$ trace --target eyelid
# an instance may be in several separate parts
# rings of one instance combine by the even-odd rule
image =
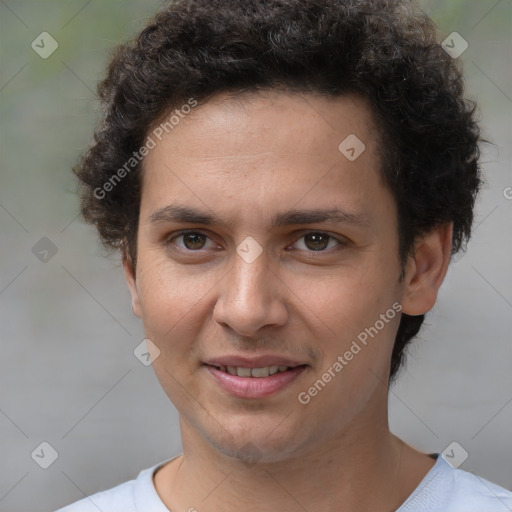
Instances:
[[[324,235],[337,242],[337,247],[341,247],[349,245],[350,241],[341,235],[334,235],[326,231],[310,229],[305,229],[294,233],[291,244],[294,244],[308,234],[319,234]],[[202,229],[187,229],[173,233],[163,241],[165,246],[170,246],[173,240],[182,236],[190,233],[203,235],[213,241],[210,235]],[[306,252],[315,253],[327,253],[337,249],[335,248],[317,251],[305,249]],[[199,253],[205,249],[191,250],[178,247],[178,250],[184,251],[190,253]]]
[[[336,247],[316,251],[309,249],[298,249],[299,251],[306,252],[312,254],[329,254],[341,248],[348,246],[350,242],[347,238],[340,235],[334,235],[327,231],[311,229],[306,229],[295,233],[293,237],[293,241],[291,245],[295,244],[305,236],[309,234],[318,234],[327,236],[329,238],[328,245],[333,239],[337,243]]]
[[[163,242],[166,247],[171,245],[173,240],[187,234],[199,234],[204,236],[209,239],[213,242],[213,238],[201,229],[187,229],[176,232],[173,232],[170,236],[165,238]],[[199,253],[205,249],[192,250],[184,248],[178,247],[178,250],[184,251],[190,253]]]

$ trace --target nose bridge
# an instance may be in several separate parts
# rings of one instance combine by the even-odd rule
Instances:
[[[267,256],[262,252],[253,259],[242,256],[237,252],[233,259],[233,266],[223,282],[215,309],[214,316],[217,322],[225,324],[244,335],[251,335],[263,326],[281,324],[286,321],[286,307],[278,287],[280,282],[270,270]],[[244,249],[243,242],[238,249]]]
[[[266,278],[270,272],[269,267],[269,254],[262,244],[265,242],[258,237],[259,241],[251,236],[245,236],[236,247],[236,254],[234,254],[232,262],[232,269],[228,277],[230,284],[227,291],[229,295],[234,294],[233,299],[250,300],[253,293],[261,294],[269,293],[261,287],[265,284]]]
[[[237,253],[233,260],[233,267],[228,280],[231,280],[228,293],[234,294],[234,298],[242,299],[247,301],[269,293],[268,280],[268,276],[270,272],[268,265],[268,259],[266,255],[262,253],[256,257],[251,261],[250,259],[245,259]],[[243,244],[240,244],[239,251],[244,250]]]

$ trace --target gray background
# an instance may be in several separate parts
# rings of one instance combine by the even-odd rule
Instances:
[[[142,323],[132,315],[129,295],[117,256],[106,258],[92,227],[80,223],[71,166],[90,142],[98,109],[93,97],[97,80],[102,76],[110,48],[139,31],[160,2],[136,0],[91,1],[83,0],[54,1],[0,0],[1,63],[0,82],[1,155],[0,192],[0,335],[1,339],[0,380],[0,511],[18,512],[51,510],[134,477],[141,470],[181,452],[176,411],[161,389],[150,367],[143,366],[132,353],[144,337]],[[438,25],[443,38],[457,30],[470,45],[460,59],[464,62],[469,96],[478,99],[484,136],[495,144],[484,146],[482,158],[487,184],[478,202],[476,228],[467,253],[452,264],[437,304],[410,353],[407,369],[390,393],[390,420],[393,431],[412,445],[429,452],[441,452],[455,440],[470,454],[461,467],[512,489],[512,373],[510,367],[512,356],[512,201],[511,146],[512,92],[510,64],[512,0],[490,1],[421,1],[422,6]],[[60,46],[48,59],[42,59],[30,46],[42,31],[48,31]],[[30,456],[43,440],[50,443],[58,453],[58,459],[45,471]],[[48,237],[58,250],[45,264],[31,250],[42,237]]]

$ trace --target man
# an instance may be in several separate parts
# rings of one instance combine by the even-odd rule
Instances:
[[[99,89],[106,113],[93,145],[74,170],[82,184],[82,214],[97,227],[105,245],[120,248],[134,312],[143,321],[153,366],[160,383],[179,413],[184,454],[143,471],[136,479],[60,510],[66,511],[311,511],[489,512],[512,509],[512,493],[474,475],[452,468],[442,457],[419,452],[390,433],[387,418],[387,389],[402,363],[404,346],[419,332],[425,314],[434,306],[451,258],[470,236],[475,198],[480,185],[478,134],[472,106],[463,97],[461,72],[436,41],[432,23],[407,2],[366,0],[260,0],[253,2],[190,0],[170,3],[133,41],[119,48]]]

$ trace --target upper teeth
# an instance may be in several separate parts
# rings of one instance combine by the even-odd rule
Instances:
[[[228,373],[232,375],[236,375],[242,377],[267,377],[276,373],[288,370],[290,368],[286,366],[270,366],[258,368],[235,367],[233,366],[221,366],[220,370]]]

